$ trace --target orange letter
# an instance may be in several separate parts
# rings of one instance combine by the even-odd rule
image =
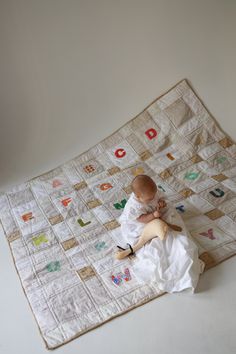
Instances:
[[[103,191],[107,190],[111,188],[113,188],[111,184],[109,183],[104,183],[100,185],[100,189]]]
[[[34,218],[32,214],[32,212],[28,212],[30,213],[27,213],[23,215],[22,216],[23,221],[26,222]]]
[[[70,197],[67,198],[62,200],[61,202],[63,205],[63,206],[67,207],[72,200],[72,198]]]
[[[172,157],[171,153],[167,153],[166,156],[171,160],[175,160],[173,156]]]

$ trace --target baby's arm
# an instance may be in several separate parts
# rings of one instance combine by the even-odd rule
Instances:
[[[136,220],[143,223],[147,223],[153,220],[154,219],[158,218],[160,215],[160,214],[156,209],[156,211],[145,214],[140,215]]]

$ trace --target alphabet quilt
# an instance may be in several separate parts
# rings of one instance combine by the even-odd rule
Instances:
[[[207,269],[236,254],[236,143],[223,132],[185,78],[155,100],[138,115],[132,119],[111,135],[82,154],[47,173],[14,187],[0,195],[0,221],[11,251],[16,269],[29,304],[47,348],[53,349],[114,318],[161,295],[158,284],[140,284],[133,275],[132,266],[135,256],[131,256],[121,261],[115,259],[114,254],[120,244],[121,234],[118,219],[131,193],[131,181],[137,174],[144,173],[150,175],[183,219],[189,232],[199,247],[201,258],[205,261]]]

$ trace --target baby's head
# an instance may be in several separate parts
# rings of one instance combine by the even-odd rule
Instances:
[[[143,203],[146,203],[150,202],[154,198],[157,191],[157,187],[155,183],[152,179],[152,178],[147,175],[146,175],[141,174],[136,176],[133,180],[131,185],[132,189],[132,190],[139,201]]]

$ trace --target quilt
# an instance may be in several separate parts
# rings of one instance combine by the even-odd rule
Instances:
[[[121,243],[121,233],[118,219],[131,193],[131,181],[138,174],[149,174],[183,219],[189,232],[198,246],[201,259],[205,262],[208,269],[236,254],[236,144],[219,126],[191,86],[187,79],[183,79],[146,107],[143,111],[112,134],[83,153],[50,171],[14,187],[0,195],[0,220],[23,289],[47,349],[54,349],[116,317],[125,313],[163,294],[158,288],[158,284],[139,284],[131,268],[136,256],[131,256],[123,260],[116,260],[114,254]]]

